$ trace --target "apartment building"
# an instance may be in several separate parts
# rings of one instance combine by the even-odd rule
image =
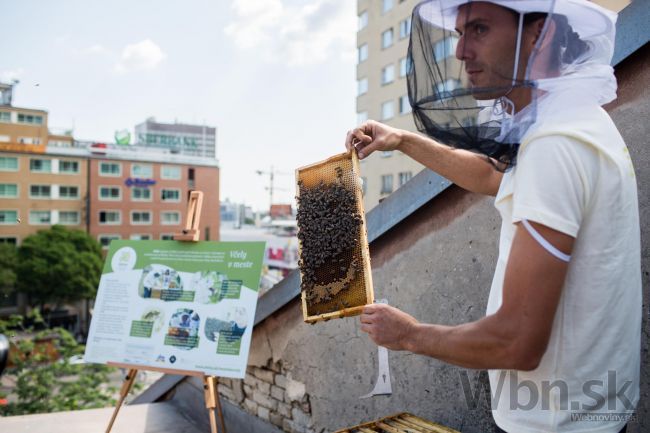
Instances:
[[[19,243],[27,236],[54,224],[59,224],[78,229],[85,229],[86,204],[84,199],[87,193],[87,163],[83,158],[73,157],[61,157],[37,153],[31,154],[27,153],[7,152],[0,150],[0,242]]]
[[[411,13],[418,0],[357,0],[358,20],[357,45],[357,122],[361,123],[369,119],[377,120],[398,128],[416,131],[408,98],[406,77],[409,66],[407,55],[411,26]],[[366,210],[372,209],[382,199],[404,184],[424,167],[398,151],[375,153],[361,162],[361,171],[364,182],[364,205]]]
[[[156,158],[133,160],[118,158],[114,154],[112,158],[93,158],[89,160],[89,197],[88,232],[105,247],[114,239],[150,240],[154,239],[169,240],[184,227],[189,194],[193,189],[205,192],[200,224],[202,240],[218,240],[220,219],[219,196],[219,171],[217,165],[208,165],[199,161],[187,161],[183,158]]]

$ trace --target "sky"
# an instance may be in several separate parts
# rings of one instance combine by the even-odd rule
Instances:
[[[217,127],[217,152],[221,173],[220,198],[252,206],[256,210],[269,209],[268,174],[260,176],[255,172],[276,170],[274,203],[292,202],[295,194],[295,169],[344,151],[345,133],[355,125],[356,0],[108,0],[0,0],[0,81],[21,80],[14,92],[13,106],[47,109],[51,128],[74,129],[75,139],[113,142],[115,130],[130,129],[150,116],[159,121],[204,124]]]

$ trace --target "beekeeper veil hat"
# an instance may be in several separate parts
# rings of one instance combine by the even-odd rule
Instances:
[[[409,98],[416,125],[420,131],[445,144],[482,153],[501,170],[515,165],[517,150],[526,132],[546,115],[559,107],[566,109],[578,109],[586,104],[604,104],[616,98],[616,81],[610,64],[614,49],[616,14],[586,0],[426,0],[417,5],[413,11],[411,36],[406,64]],[[532,50],[521,43],[532,24],[538,29]],[[526,105],[512,103],[523,92],[528,95]]]

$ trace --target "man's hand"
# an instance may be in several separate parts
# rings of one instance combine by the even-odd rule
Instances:
[[[414,333],[418,324],[416,319],[396,308],[383,304],[372,304],[364,308],[360,319],[362,331],[368,333],[371,338],[376,344],[392,350],[407,350],[407,343]]]
[[[402,131],[372,120],[370,120],[347,133],[346,142],[346,147],[349,151],[356,149],[359,158],[363,159],[375,151],[391,151],[396,149],[400,146],[402,139]]]

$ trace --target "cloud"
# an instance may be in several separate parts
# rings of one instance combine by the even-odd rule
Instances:
[[[306,5],[298,6],[290,6],[286,0],[234,0],[231,6],[236,16],[235,20],[224,29],[226,35],[230,37],[238,48],[245,50],[258,50],[266,61],[275,62],[284,62],[292,66],[321,64],[336,56],[346,59],[353,58],[356,44],[356,3],[349,0],[313,0]]]
[[[130,44],[125,47],[122,52],[121,58],[114,68],[116,72],[122,74],[130,71],[147,70],[155,69],[166,57],[166,55],[159,46],[149,39],[144,40],[134,44]]]
[[[100,44],[95,44],[83,50],[83,53],[91,55],[96,54],[102,54],[109,53],[109,51],[107,48]]]
[[[22,68],[15,68],[17,69],[5,70],[0,71],[0,82],[5,83],[10,83],[14,80],[20,80],[22,76],[24,73],[24,69]]]

